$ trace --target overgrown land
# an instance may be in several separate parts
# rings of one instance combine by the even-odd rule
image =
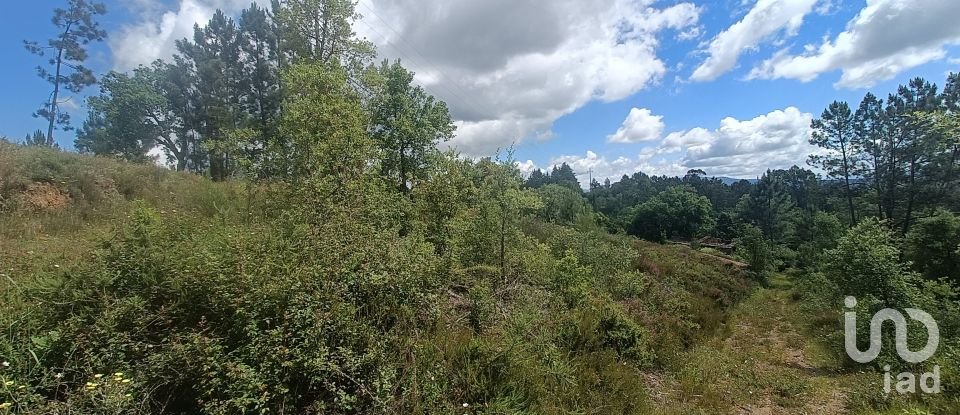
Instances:
[[[476,161],[439,147],[456,132],[446,105],[426,92],[400,62],[373,63],[375,50],[352,33],[353,1],[293,0],[247,8],[237,21],[221,13],[180,43],[174,60],[98,77],[82,66],[86,45],[106,37],[96,20],[106,9],[92,2],[75,0],[53,14],[58,36],[46,43],[27,43],[32,52],[60,50],[40,74],[53,85],[52,99],[36,113],[50,124],[20,143],[0,142],[0,414],[618,414],[841,413],[934,414],[960,412],[960,191],[960,75],[950,74],[943,89],[918,78],[884,98],[869,93],[856,108],[834,101],[812,125],[812,143],[823,149],[808,160],[821,174],[800,167],[768,171],[756,181],[726,181],[693,169],[683,177],[652,177],[641,173],[583,187],[568,164],[522,176],[509,150]],[[882,308],[927,310],[939,323],[940,347],[928,361],[909,365],[897,355],[892,327],[883,331],[881,355],[871,363],[855,364],[844,352],[843,299],[856,296],[860,350],[869,345],[869,317]],[[76,154],[58,150],[53,135],[70,124],[56,101],[61,88],[75,92],[96,83],[101,91],[87,102],[88,117],[77,131]],[[940,393],[883,393],[883,368],[898,372],[940,372]],[[906,339],[916,351],[928,340],[922,325],[912,323]],[[157,166],[150,152],[162,152],[169,168]]]

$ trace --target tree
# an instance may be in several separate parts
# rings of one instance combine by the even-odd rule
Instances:
[[[148,151],[159,145],[175,160],[175,166],[178,171],[184,170],[187,165],[190,148],[187,134],[178,133],[182,128],[183,121],[172,107],[163,88],[170,66],[158,61],[149,67],[142,66],[134,70],[133,76],[113,71],[104,77],[101,83],[101,95],[92,97],[88,101],[90,109],[88,118],[79,132],[75,144],[78,150],[101,155],[111,155],[134,161],[144,160]]]
[[[735,239],[737,235],[736,226],[733,219],[730,214],[724,212],[718,216],[714,230],[714,235],[718,238],[724,241],[731,241]]]
[[[634,218],[628,230],[630,234],[649,240],[662,242],[676,237],[690,239],[697,235],[701,229],[710,225],[712,220],[712,207],[710,201],[686,186],[677,186],[668,189],[650,200],[640,205],[635,209]]]
[[[525,186],[529,188],[536,189],[540,188],[548,184],[550,179],[549,174],[546,174],[539,168],[532,171],[526,181]]]
[[[564,225],[570,225],[576,223],[578,219],[586,215],[590,215],[592,211],[589,205],[580,192],[568,188],[557,184],[551,184],[537,189],[537,193],[540,197],[542,202],[542,206],[538,214],[542,219]]]
[[[24,141],[24,145],[31,146],[46,146],[47,142],[46,138],[42,130],[37,129],[33,134],[26,134]],[[56,147],[56,144],[53,145]]]
[[[279,116],[281,97],[280,90],[276,28],[265,10],[254,4],[242,11],[239,21],[239,48],[242,53],[240,62],[246,75],[239,78],[242,94],[241,105],[248,118],[246,126],[257,131],[256,147],[262,149],[270,139],[276,135],[276,121]]]
[[[453,235],[452,223],[455,217],[470,206],[470,200],[476,193],[476,188],[470,177],[473,170],[472,162],[462,158],[450,149],[445,153],[433,155],[434,160],[426,165],[428,166],[423,183],[412,190],[411,199],[415,201],[420,220],[424,223],[426,230],[426,239],[434,245],[435,253],[439,256],[443,256],[449,252],[448,248]]]
[[[907,235],[905,239],[905,257],[912,262],[915,269],[930,279],[947,278],[960,287],[960,255],[957,251],[960,246],[960,218],[947,210],[939,210],[932,216],[919,220]]]
[[[844,190],[848,206],[851,224],[856,223],[856,215],[853,199],[854,197],[850,179],[856,174],[857,167],[855,162],[857,150],[852,144],[855,129],[854,118],[849,107],[846,102],[833,101],[823,113],[820,118],[812,121],[811,126],[813,133],[810,143],[826,150],[828,154],[811,155],[808,162],[811,166],[822,168],[831,178],[839,178],[843,180]]]
[[[883,100],[868,92],[861,102],[855,114],[855,134],[851,143],[862,150],[862,154],[858,161],[863,168],[862,175],[871,184],[875,194],[878,213],[878,217],[882,218],[886,217],[892,219],[894,211],[893,200],[893,193],[896,177],[887,165],[893,161],[895,156],[892,152],[894,146],[889,138],[888,123],[883,105]]]
[[[550,174],[550,183],[561,185],[579,192],[582,191],[580,184],[573,169],[565,162],[557,166],[554,166]]]
[[[740,232],[741,236],[737,240],[737,253],[748,263],[748,269],[753,278],[766,285],[770,271],[773,267],[773,263],[774,259],[772,250],[769,242],[763,235],[762,231],[756,227],[751,225],[745,225]]]
[[[751,224],[760,228],[766,238],[776,242],[782,241],[788,233],[788,227],[795,212],[796,205],[787,189],[783,179],[783,175],[768,170],[752,188],[748,195],[744,195],[738,203],[736,209],[737,216],[741,222]]]
[[[157,103],[149,101],[159,98],[160,94],[150,90],[150,86],[121,73],[111,72],[101,80],[101,95],[92,97],[88,101],[90,109],[88,118],[78,132],[75,146],[81,152],[86,152],[98,155],[110,155],[132,161],[142,161],[146,159],[146,153],[152,146],[156,133],[150,124],[144,120],[144,113]]]
[[[47,61],[51,69],[40,66],[36,67],[38,75],[53,85],[53,89],[49,99],[33,116],[47,119],[48,123],[45,146],[54,147],[54,130],[58,124],[64,129],[69,129],[69,114],[60,112],[61,89],[77,93],[86,87],[97,83],[92,71],[83,65],[87,57],[86,47],[89,43],[101,41],[106,37],[106,32],[100,28],[99,23],[95,21],[95,17],[107,13],[104,4],[78,0],[69,0],[67,9],[55,8],[52,21],[58,32],[56,37],[47,41],[47,45],[43,46],[37,41],[24,41],[26,49],[32,53],[42,57],[49,53],[52,57]]]
[[[226,140],[232,130],[243,128],[245,119],[241,109],[242,87],[240,80],[245,77],[242,66],[237,65],[241,55],[239,31],[234,21],[218,9],[205,27],[195,26],[192,42],[184,39],[177,42],[177,48],[189,61],[196,76],[195,82],[198,115],[197,132],[201,138],[201,148],[207,151],[210,175],[215,180],[223,180],[231,174],[231,160],[232,154],[209,150],[222,147],[211,142],[219,140]]]
[[[818,211],[811,213],[804,213],[795,235],[797,240],[793,242],[798,252],[798,265],[803,268],[812,268],[820,265],[825,251],[832,249],[836,246],[837,240],[844,234],[844,227],[841,221],[835,215],[825,212]]]
[[[527,214],[535,212],[540,208],[540,200],[534,192],[522,187],[522,177],[515,164],[510,150],[505,158],[485,158],[476,163],[474,170],[475,181],[477,190],[475,206],[465,212],[459,219],[458,233],[459,241],[455,244],[459,250],[457,257],[467,266],[480,265],[495,266],[502,281],[506,282],[510,270],[509,265],[512,261],[511,253],[523,242],[520,221]]]
[[[397,61],[392,64],[385,60],[379,69],[380,81],[372,103],[372,116],[370,132],[382,152],[381,163],[382,174],[394,182],[402,193],[409,193],[411,186],[423,178],[430,155],[435,151],[437,143],[451,139],[455,130],[445,103],[426,93],[422,87],[413,84],[414,74],[406,69]]]
[[[356,2],[352,0],[288,0],[275,3],[274,12],[276,14],[282,49],[291,61],[308,60],[323,63],[337,62],[355,68],[361,66],[374,56],[374,47],[369,41],[358,39],[352,28],[352,22],[361,17],[356,11]]]
[[[900,253],[897,248],[893,233],[886,227],[884,223],[872,218],[868,218],[848,230],[846,234],[840,238],[835,249],[827,251],[824,271],[827,277],[837,283],[842,295],[863,296],[870,296],[879,301],[886,307],[909,303],[908,281],[913,279],[909,271],[899,261]]]

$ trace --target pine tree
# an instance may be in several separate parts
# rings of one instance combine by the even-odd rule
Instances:
[[[811,155],[808,162],[812,166],[818,167],[824,170],[830,177],[842,179],[845,196],[847,200],[851,224],[856,223],[856,216],[851,178],[855,176],[857,171],[856,159],[857,149],[853,146],[854,132],[854,118],[849,107],[846,102],[834,101],[823,113],[820,118],[812,121],[813,136],[810,143],[826,150],[826,154]]]
[[[69,0],[68,9],[55,8],[52,21],[58,32],[56,37],[47,41],[45,47],[35,41],[24,41],[26,49],[32,53],[42,57],[50,55],[48,62],[50,69],[40,66],[36,67],[38,75],[54,86],[49,99],[33,116],[48,120],[48,127],[44,145],[51,147],[55,146],[54,131],[58,125],[65,130],[70,130],[70,115],[60,111],[61,97],[63,90],[78,93],[86,87],[96,83],[96,79],[92,71],[83,65],[88,56],[86,48],[89,43],[101,41],[106,37],[106,33],[95,20],[96,16],[106,14],[106,9],[103,4],[89,2],[85,0]]]
[[[281,97],[280,93],[276,30],[273,23],[269,17],[267,11],[254,4],[242,11],[239,22],[240,38],[241,64],[246,75],[240,78],[243,97],[241,103],[248,120],[248,126],[257,132],[257,140],[256,147],[263,148],[268,140],[272,139],[276,134],[276,122],[279,115]]]
[[[243,70],[238,64],[241,55],[239,31],[234,21],[218,9],[205,28],[196,25],[192,42],[185,39],[177,42],[177,48],[191,63],[196,76],[197,97],[200,101],[196,108],[201,119],[197,126],[201,139],[201,147],[207,151],[210,175],[215,180],[223,180],[231,174],[233,154],[217,150],[225,147],[215,144],[229,139],[229,134],[243,125],[244,118],[240,109],[241,97],[241,85],[240,80],[243,75]]]

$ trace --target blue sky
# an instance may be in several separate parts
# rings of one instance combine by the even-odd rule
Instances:
[[[458,120],[459,136],[450,143],[468,156],[483,156],[515,143],[517,158],[525,170],[569,161],[579,173],[592,170],[599,179],[640,171],[656,174],[682,174],[687,168],[702,168],[710,174],[753,178],[766,169],[802,165],[811,150],[806,142],[810,117],[818,115],[833,99],[846,100],[854,106],[868,90],[884,96],[912,77],[921,76],[942,86],[947,71],[960,71],[960,27],[953,19],[960,14],[960,3],[953,0],[727,0],[705,1],[601,0],[587,3],[575,0],[363,0],[357,9],[365,17],[354,26],[358,34],[375,42],[382,57],[403,59],[429,91],[447,101]],[[101,20],[111,39],[93,48],[89,65],[97,72],[127,69],[173,53],[173,41],[187,35],[194,22],[204,22],[217,7],[235,14],[250,0],[107,0],[109,14]],[[40,59],[23,50],[22,39],[42,40],[51,36],[50,11],[66,1],[45,0],[7,4],[6,24],[0,27],[0,51],[7,64],[0,67],[0,134],[16,140],[45,124],[30,115],[49,93],[49,87],[34,74]],[[72,98],[74,126],[83,121],[82,96]],[[72,148],[73,133],[60,132],[57,140],[63,148]]]

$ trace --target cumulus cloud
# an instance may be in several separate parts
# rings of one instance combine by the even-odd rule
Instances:
[[[756,47],[762,42],[781,32],[785,32],[787,36],[794,36],[802,24],[804,16],[811,12],[817,0],[759,0],[743,18],[716,36],[707,47],[708,57],[692,74],[691,79],[695,81],[711,81],[734,68],[741,54]]]
[[[708,144],[713,140],[714,136],[710,131],[700,127],[697,127],[692,129],[684,131],[670,133],[662,142],[658,152],[663,153],[669,153],[701,146]]]
[[[748,78],[771,79],[784,78],[809,81],[826,72],[841,70],[842,74],[836,86],[848,88],[864,88],[889,79],[904,71],[929,62],[946,58],[945,46],[960,44],[960,25],[955,24],[960,12],[960,2],[953,0],[868,0],[866,5],[847,25],[846,29],[831,40],[825,40],[820,46],[808,45],[804,53],[795,55],[786,50],[782,50],[752,70]]]
[[[357,8],[364,17],[355,27],[359,34],[374,41],[383,57],[400,58],[417,73],[417,78],[428,91],[446,101],[459,122],[457,137],[448,143],[470,156],[487,155],[514,142],[549,136],[554,121],[595,100],[609,102],[626,98],[661,78],[667,69],[656,53],[662,32],[668,29],[681,33],[697,26],[700,10],[691,3],[682,3],[663,8],[653,7],[654,0],[603,0],[587,3],[576,0],[534,0],[519,2],[511,0],[363,0]]]
[[[566,155],[553,158],[550,162],[550,167],[564,163],[570,164],[577,173],[582,185],[589,186],[587,172],[592,171],[593,177],[601,182],[608,178],[615,181],[625,175],[641,172],[652,175],[683,176],[689,169],[702,169],[712,176],[725,176],[739,178],[752,178],[761,176],[767,169],[787,169],[794,165],[802,165],[809,154],[817,153],[819,149],[809,144],[812,115],[801,111],[795,107],[788,107],[782,110],[776,110],[748,120],[740,120],[730,117],[721,120],[718,128],[711,130],[700,127],[668,134],[658,145],[646,147],[635,157],[609,158],[588,150],[585,155]]]
[[[737,177],[747,177],[758,176],[767,169],[787,168],[803,162],[809,154],[818,150],[809,143],[812,114],[802,112],[795,107],[789,107],[783,110],[778,110],[744,121],[729,117],[722,120],[718,129],[710,132],[710,139],[700,144],[689,147],[682,159],[684,165],[705,170],[710,174]]]
[[[665,127],[662,116],[652,114],[650,110],[645,108],[641,109],[636,108],[632,108],[622,125],[615,133],[607,137],[608,142],[617,143],[634,143],[652,141],[660,139]]]
[[[149,2],[141,0],[127,0],[126,6],[141,17],[138,22],[121,27],[119,33],[110,37],[109,44],[114,57],[114,69],[125,71],[161,58],[169,58],[176,52],[175,41],[185,38],[192,37],[194,25],[207,23],[217,9],[221,9],[230,14],[235,13],[251,4],[251,0],[180,0],[176,9],[163,12],[157,10],[157,2]]]
[[[353,26],[358,35],[374,42],[382,58],[400,59],[417,74],[417,79],[431,93],[446,101],[458,123],[457,137],[447,143],[470,156],[488,155],[517,141],[549,138],[554,121],[594,100],[608,102],[623,99],[659,80],[668,70],[657,54],[659,40],[667,29],[684,39],[698,35],[700,10],[690,2],[655,7],[655,0],[600,0],[588,3],[576,0],[363,0],[356,8],[363,17]],[[207,22],[217,8],[234,15],[251,0],[179,0],[170,10],[148,10],[144,0],[124,0],[130,8],[143,8],[136,23],[125,26],[111,40],[115,69],[127,70],[158,58],[167,58],[175,52],[175,41],[191,35],[194,24]]]

